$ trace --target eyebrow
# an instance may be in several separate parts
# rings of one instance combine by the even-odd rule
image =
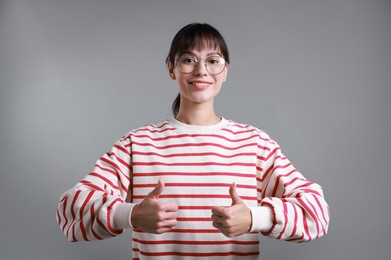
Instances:
[[[221,53],[217,52],[211,52],[207,53],[207,56],[218,55],[218,56],[222,56]],[[181,54],[182,55],[191,55],[196,56],[194,52],[190,51],[186,51]]]

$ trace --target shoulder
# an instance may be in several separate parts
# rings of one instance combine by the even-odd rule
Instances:
[[[228,120],[229,122],[226,128],[226,131],[236,135],[238,134],[243,135],[250,135],[258,139],[258,142],[271,144],[272,145],[277,145],[275,141],[270,137],[270,135],[263,130],[257,127],[250,124],[243,123],[237,122],[233,120]]]
[[[174,127],[170,124],[169,120],[163,120],[158,123],[151,124],[147,124],[145,125],[131,130],[120,139],[120,141],[129,140],[133,138],[131,137],[138,136],[151,136],[164,135],[172,130],[174,130]]]

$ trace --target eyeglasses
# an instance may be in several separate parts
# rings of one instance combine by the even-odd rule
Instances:
[[[200,61],[204,61],[205,66],[207,71],[211,74],[213,75],[217,75],[223,72],[225,68],[226,62],[223,57],[217,56],[210,56],[205,59],[200,59],[196,57],[189,55],[183,55],[177,59],[177,65],[180,71],[184,73],[191,73],[195,70],[198,65]]]

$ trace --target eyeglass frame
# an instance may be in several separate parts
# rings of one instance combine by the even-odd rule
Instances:
[[[196,63],[196,65],[192,71],[190,72],[186,72],[182,71],[179,65],[178,60],[185,55],[180,55],[176,60],[176,65],[181,72],[187,74],[193,73],[197,66],[198,66],[199,62],[203,60],[204,62],[205,69],[208,70],[206,71],[212,75],[218,75],[222,73],[225,69],[227,64],[228,64],[224,58],[218,55],[212,55],[208,57],[205,59],[199,58],[195,56],[189,55],[190,56],[195,59]],[[224,66],[221,72],[220,72],[216,74],[211,73],[208,69],[208,67],[206,63],[206,60],[210,57],[217,57],[224,62]]]

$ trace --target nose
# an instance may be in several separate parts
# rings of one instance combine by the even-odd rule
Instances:
[[[204,76],[208,75],[208,70],[207,72],[206,64],[205,60],[201,59],[200,59],[195,68],[193,72],[194,74],[198,76],[200,75]]]

